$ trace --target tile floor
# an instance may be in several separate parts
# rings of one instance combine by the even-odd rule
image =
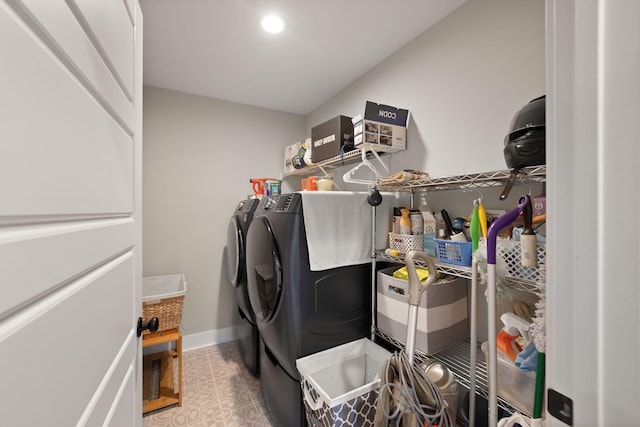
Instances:
[[[236,341],[183,352],[183,384],[184,390],[182,407],[173,406],[155,411],[144,416],[144,427],[172,427],[177,426],[200,427],[247,427],[252,426],[271,427],[272,423],[266,410],[261,396],[259,380],[251,375],[242,362]]]

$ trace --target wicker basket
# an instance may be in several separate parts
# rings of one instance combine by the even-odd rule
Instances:
[[[159,325],[158,332],[180,328],[184,298],[186,293],[186,282],[183,275],[169,275],[167,276],[157,276],[145,277],[143,281],[142,316],[144,322],[148,322],[152,317],[157,317],[159,321]],[[145,330],[142,334],[148,334],[149,330]]]

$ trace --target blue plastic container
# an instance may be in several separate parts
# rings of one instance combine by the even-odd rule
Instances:
[[[439,261],[462,266],[471,266],[472,260],[472,242],[459,242],[451,240],[445,240],[435,239],[437,256]]]

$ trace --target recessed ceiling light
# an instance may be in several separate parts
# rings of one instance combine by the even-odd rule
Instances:
[[[281,17],[277,15],[273,14],[269,14],[264,16],[261,20],[261,25],[263,29],[267,32],[272,33],[279,33],[283,31],[285,27],[285,20]]]

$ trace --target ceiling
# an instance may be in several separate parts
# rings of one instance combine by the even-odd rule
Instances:
[[[308,114],[461,5],[463,0],[170,0],[140,0],[144,21],[144,84],[234,102],[304,115]],[[266,33],[260,28],[259,19],[266,12],[279,12],[288,23],[284,33],[275,35]]]

